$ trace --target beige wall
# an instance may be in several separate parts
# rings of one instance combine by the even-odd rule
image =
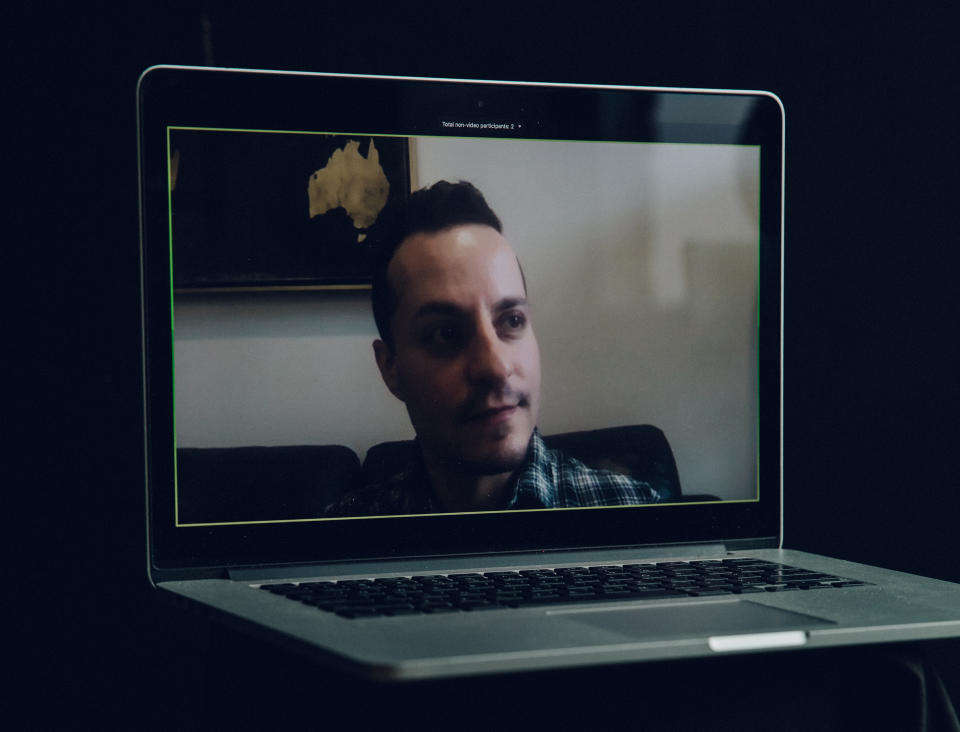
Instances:
[[[469,179],[484,192],[524,264],[543,361],[542,429],[545,433],[649,422],[663,428],[674,448],[685,492],[708,492],[731,498],[752,496],[754,486],[756,241],[758,152],[753,148],[667,144],[587,143],[422,138],[415,141],[413,177],[420,186],[442,179]],[[217,296],[178,299],[176,311],[176,396],[178,441],[184,446],[327,443],[347,444],[361,455],[375,442],[413,436],[402,407],[380,383],[369,346],[376,333],[366,293]]]

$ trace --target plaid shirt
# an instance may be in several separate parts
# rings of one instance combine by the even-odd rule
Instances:
[[[531,509],[629,505],[659,502],[660,497],[649,484],[615,472],[593,469],[557,450],[547,449],[539,433],[534,430],[526,459],[515,480],[506,509]],[[420,453],[408,468],[383,482],[350,492],[328,509],[327,516],[396,515],[444,512],[433,496]]]

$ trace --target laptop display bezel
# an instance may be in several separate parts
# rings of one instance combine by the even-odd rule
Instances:
[[[141,197],[141,244],[145,438],[149,554],[152,571],[188,573],[240,566],[321,562],[348,559],[750,540],[775,541],[781,525],[783,166],[783,110],[778,98],[768,92],[586,86],[378,77],[155,66],[144,73],[138,86],[138,133]],[[758,482],[762,489],[756,502],[720,502],[508,513],[363,518],[282,523],[272,522],[177,527],[173,518],[174,452],[172,305],[166,130],[173,125],[259,129],[376,129],[384,134],[436,134],[437,110],[450,114],[473,109],[481,98],[489,113],[522,115],[538,139],[576,139],[757,144],[761,149],[758,371],[759,417]],[[697,95],[703,117],[652,130],[646,121],[657,95]],[[758,102],[749,125],[731,129],[724,108],[746,95]],[[330,124],[330,109],[337,109],[338,125]]]

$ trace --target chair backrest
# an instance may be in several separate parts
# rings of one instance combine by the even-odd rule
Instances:
[[[594,430],[563,433],[544,437],[545,444],[552,449],[557,449],[595,469],[603,469],[624,474],[650,484],[664,500],[674,500],[681,497],[682,491],[675,459],[669,444],[662,430],[652,425],[629,425]]]
[[[178,448],[178,476],[179,520],[185,523],[199,523],[300,518],[323,515],[327,507],[349,489],[380,482],[404,469],[413,458],[414,441],[383,442],[370,448],[362,464],[351,449],[341,445],[253,446],[222,448]],[[544,442],[550,449],[558,449],[593,468],[611,470],[648,482],[666,500],[684,500],[673,453],[663,432],[652,425],[633,425],[544,436]]]
[[[679,500],[682,494],[677,468],[672,451],[664,434],[660,429],[651,425],[632,425],[585,431],[564,433],[543,437],[545,444],[552,449],[558,449],[594,468],[618,472],[649,483],[666,500]],[[394,441],[377,444],[369,449],[363,462],[361,479],[364,485],[380,482],[404,469],[413,457],[414,441]]]
[[[224,522],[250,520],[273,520],[322,516],[328,506],[345,492],[359,484],[361,471],[359,458],[350,448],[339,445],[305,445],[301,446],[250,446],[223,448],[178,448],[178,480],[179,520],[186,523]]]

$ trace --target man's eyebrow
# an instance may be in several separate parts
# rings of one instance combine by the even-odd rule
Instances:
[[[509,298],[504,298],[497,302],[494,308],[494,312],[501,312],[517,308],[523,308],[528,306],[528,301],[526,297],[507,297]]]
[[[465,312],[462,308],[451,302],[445,301],[428,301],[419,307],[414,313],[412,317],[416,318],[433,315],[459,316]]]
[[[413,314],[413,319],[436,315],[457,317],[465,314],[465,309],[449,301],[428,301],[419,307]],[[527,297],[504,297],[493,306],[494,313],[528,306]]]

